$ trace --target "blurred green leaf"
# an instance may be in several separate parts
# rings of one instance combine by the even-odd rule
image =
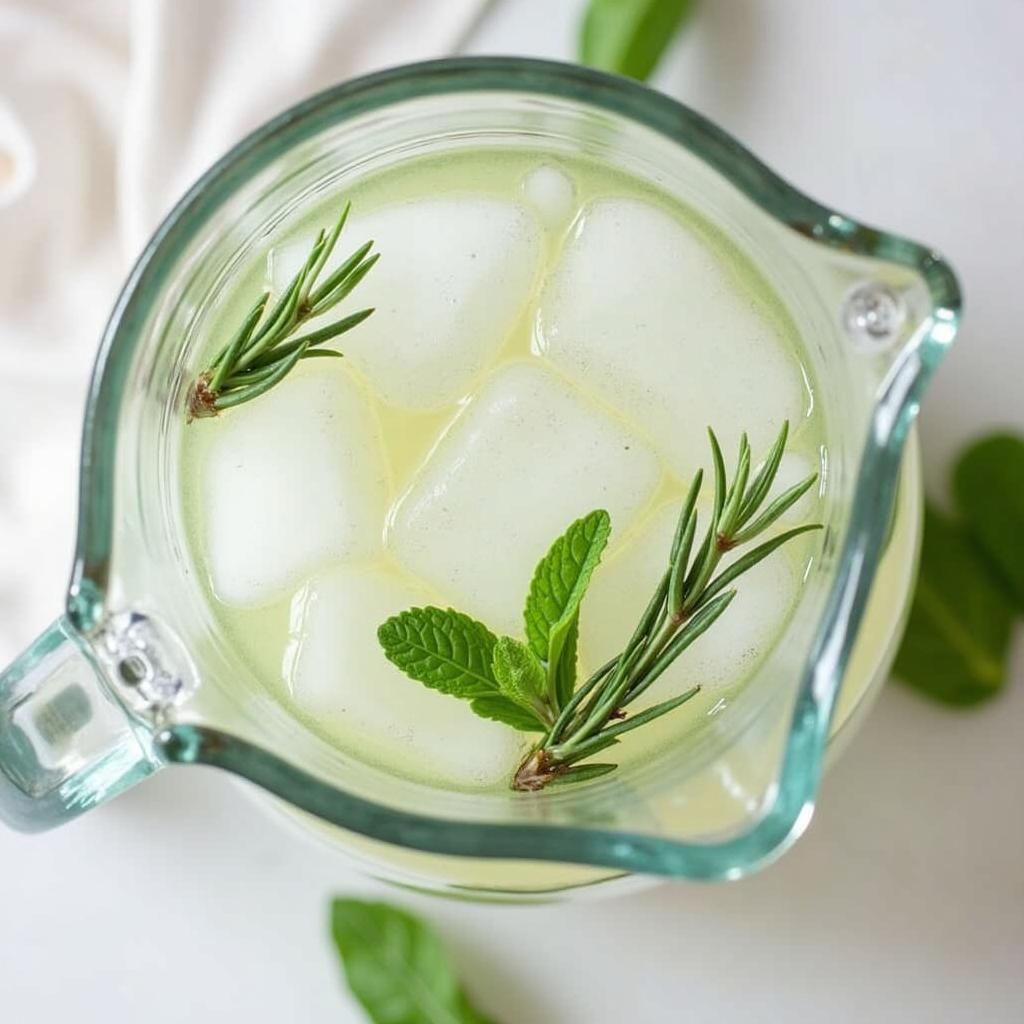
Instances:
[[[496,1024],[472,1006],[456,975],[450,960],[438,936],[427,924],[409,913],[384,903],[337,898],[332,904],[331,921],[332,937],[343,962],[348,985],[374,1024]]]
[[[982,439],[971,445],[958,460],[954,475],[954,490],[956,499],[971,534],[1019,609],[1024,609],[1024,439],[1008,434],[996,434]]]
[[[650,75],[693,5],[693,0],[591,0],[583,18],[580,41],[580,58],[582,63],[604,70],[615,72],[643,81]]]
[[[925,530],[919,578],[907,627],[895,664],[895,673],[907,684],[945,703],[960,705],[974,704],[997,693],[1005,683],[1008,651],[1014,611],[965,528],[949,521],[929,507],[925,515]]]

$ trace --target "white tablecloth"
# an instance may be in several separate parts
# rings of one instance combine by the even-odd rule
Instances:
[[[0,5],[0,664],[8,659],[60,612],[71,556],[75,511],[77,444],[86,380],[103,325],[128,268],[165,212],[198,175],[239,138],[277,112],[327,85],[381,67],[444,55],[457,47],[482,7],[482,0],[93,0],[5,0]]]

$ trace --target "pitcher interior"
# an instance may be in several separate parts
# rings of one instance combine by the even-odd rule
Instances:
[[[471,92],[404,99],[337,124],[326,123],[310,138],[279,153],[269,166],[238,180],[229,196],[200,207],[180,234],[174,270],[152,295],[125,386],[119,417],[113,553],[106,604],[148,611],[184,640],[202,682],[178,716],[238,735],[346,791],[387,807],[459,821],[589,826],[704,840],[730,835],[758,816],[771,792],[789,729],[793,698],[837,570],[837,556],[848,521],[853,485],[886,354],[853,346],[838,316],[846,293],[863,277],[867,262],[840,254],[823,261],[816,245],[779,224],[698,156],[649,127],[582,102],[515,92]],[[225,318],[267,273],[268,242],[301,239],[307,225],[342,195],[371,213],[396,194],[406,202],[440,196],[509,197],[541,167],[561,168],[573,184],[577,211],[610,185],[620,198],[652,197],[731,265],[766,306],[795,352],[805,387],[802,421],[794,424],[794,443],[821,477],[806,511],[825,525],[787,556],[800,581],[792,607],[736,683],[708,688],[694,707],[657,722],[659,733],[633,752],[625,742],[618,772],[574,788],[522,795],[500,785],[462,784],[392,767],[355,743],[339,744],[335,733],[259,672],[260,645],[288,632],[291,601],[284,601],[247,635],[245,625],[258,620],[217,610],[197,523],[207,422],[184,423],[186,389],[222,335]],[[904,475],[881,575],[847,678],[834,731],[853,713],[886,668],[912,577],[917,532],[918,484],[914,464]],[[923,290],[907,269],[871,262],[871,275],[913,296]],[[451,426],[443,413],[408,419],[405,430],[439,436]],[[723,409],[716,426],[731,437],[742,428],[740,409]],[[537,300],[530,299],[520,312],[528,338],[536,341]],[[572,228],[546,232],[542,245],[566,244]],[[644,514],[677,496],[651,490]],[[609,549],[608,573],[629,553]],[[725,365],[722,374],[738,374],[744,368]],[[495,171],[481,174],[479,160]]]

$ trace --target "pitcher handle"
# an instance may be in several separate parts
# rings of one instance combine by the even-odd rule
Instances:
[[[128,675],[133,671],[130,662],[105,659],[94,638],[86,638],[64,615],[49,627],[10,667],[0,673],[0,821],[22,832],[40,831],[59,825],[112,798],[149,775],[160,766],[149,742],[150,730],[122,703],[112,673],[120,671]],[[141,671],[145,664],[140,658],[135,667]]]

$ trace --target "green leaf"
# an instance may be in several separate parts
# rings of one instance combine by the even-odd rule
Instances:
[[[372,248],[374,242],[370,241],[361,246],[314,291],[309,296],[309,304],[314,307],[352,274],[363,262]]]
[[[579,612],[577,611],[561,638],[561,649],[554,670],[553,684],[557,708],[563,708],[571,698],[575,690],[577,678],[579,630]]]
[[[650,75],[692,6],[692,0],[591,0],[582,23],[580,46],[580,62],[600,69],[619,73],[643,81]]]
[[[671,609],[675,614],[682,608],[685,596],[684,586],[698,518],[695,509],[696,501],[703,481],[703,471],[698,471],[693,480],[678,518],[669,559],[670,565],[670,572],[668,594]]]
[[[496,639],[486,626],[464,614],[448,609],[426,607],[409,609],[387,620],[378,628],[378,639],[388,660],[412,678],[432,689],[455,696],[469,699],[497,694],[499,689],[492,670],[493,655]]]
[[[545,680],[544,670],[528,647],[510,638],[503,638],[503,655],[496,655],[499,642],[486,626],[464,614],[450,609],[428,607],[409,609],[387,620],[378,630],[378,639],[387,658],[411,678],[443,693],[469,700],[471,709],[479,716],[501,722],[521,731],[534,733],[543,731],[546,726],[535,707],[518,702],[512,692],[525,694],[539,683],[529,673],[539,671],[541,694]],[[517,645],[535,662],[533,670],[517,661],[515,682],[510,682],[512,667],[506,663],[510,644]],[[505,675],[504,685],[495,672],[496,663]],[[519,658],[518,650],[511,657]]]
[[[718,531],[731,537],[734,532],[737,518],[740,512],[744,498],[751,465],[751,452],[748,438],[745,432],[741,435],[738,458],[737,471],[723,507],[717,527]]]
[[[211,391],[215,392],[219,390],[238,357],[250,340],[270,297],[269,292],[264,292],[252,309],[248,317],[235,336],[215,362],[216,369],[209,385]]]
[[[822,524],[813,523],[790,529],[774,537],[743,555],[722,572],[704,589],[698,606],[703,607],[713,597],[735,580],[790,540],[807,533],[823,529]]]
[[[611,763],[588,763],[570,767],[554,777],[549,785],[556,786],[588,781],[605,775],[615,770],[618,765]]]
[[[981,439],[966,450],[958,462],[954,474],[954,492],[969,530],[993,568],[1004,583],[1018,608],[1024,609],[1024,439],[1015,435],[999,434]]]
[[[525,631],[533,652],[548,663],[548,691],[555,697],[560,657],[572,637],[575,619],[584,595],[607,543],[611,528],[610,517],[605,510],[596,510],[572,523],[563,535],[557,539],[537,566],[531,584],[524,612]]]
[[[287,376],[297,364],[305,352],[305,348],[300,348],[284,359],[252,386],[229,390],[218,397],[215,404],[217,409],[221,410],[237,406],[253,400],[268,391]]]
[[[907,628],[895,664],[895,674],[913,687],[941,701],[952,704],[971,704],[992,696],[1004,685],[1013,609],[965,530],[931,509],[926,509],[924,540],[919,577]]]
[[[536,733],[544,731],[545,726],[534,712],[503,696],[486,696],[473,699],[470,706],[478,716],[497,721],[523,732]]]
[[[640,679],[631,686],[623,699],[622,706],[632,702],[655,682],[671,665],[676,659],[713,625],[729,606],[736,594],[736,590],[728,590],[702,605],[680,630],[650,668],[645,671]]]
[[[450,959],[439,937],[425,922],[402,910],[384,903],[337,898],[331,905],[331,930],[334,944],[341,958],[349,987],[374,1024],[495,1024],[474,1008],[460,983]]]
[[[760,506],[770,490],[777,474],[785,448],[789,431],[789,421],[785,420],[769,452],[749,488],[742,504],[737,526],[742,527]]]
[[[347,297],[377,262],[378,255],[367,256],[374,243],[368,242],[357,251],[350,260],[314,292],[314,285],[331,254],[348,217],[351,205],[346,203],[330,233],[320,229],[303,265],[265,316],[269,293],[262,296],[232,339],[206,370],[199,374],[187,391],[186,420],[211,417],[220,412],[257,399],[285,379],[300,360],[311,358],[338,358],[342,354],[314,348],[351,330],[373,313],[372,309],[362,311],[299,337],[292,337],[302,323],[318,316]]]
[[[813,473],[803,480],[790,488],[772,502],[764,512],[742,530],[731,534],[734,544],[742,544],[763,532],[777,520],[809,490],[817,482],[817,473]]]
[[[303,335],[291,341],[277,345],[273,350],[253,360],[248,369],[255,370],[276,363],[284,356],[299,348],[307,347],[306,357],[328,353],[339,357],[342,353],[332,350],[320,350],[314,347],[345,333],[362,323],[375,311],[371,308],[362,310],[320,329]]]
[[[543,702],[546,685],[546,671],[540,660],[528,646],[509,636],[499,638],[494,648],[492,670],[501,693],[520,706],[531,710]]]
[[[570,760],[576,760],[591,756],[613,743],[617,742],[617,737],[634,729],[641,727],[686,703],[700,692],[701,688],[698,684],[680,695],[662,702],[603,729],[596,737],[578,744],[570,754]]]
[[[717,436],[711,427],[707,427],[707,431],[712,452],[714,471],[714,508],[711,518],[711,528],[715,527],[719,520],[724,506],[727,489],[726,472],[723,454]]]

